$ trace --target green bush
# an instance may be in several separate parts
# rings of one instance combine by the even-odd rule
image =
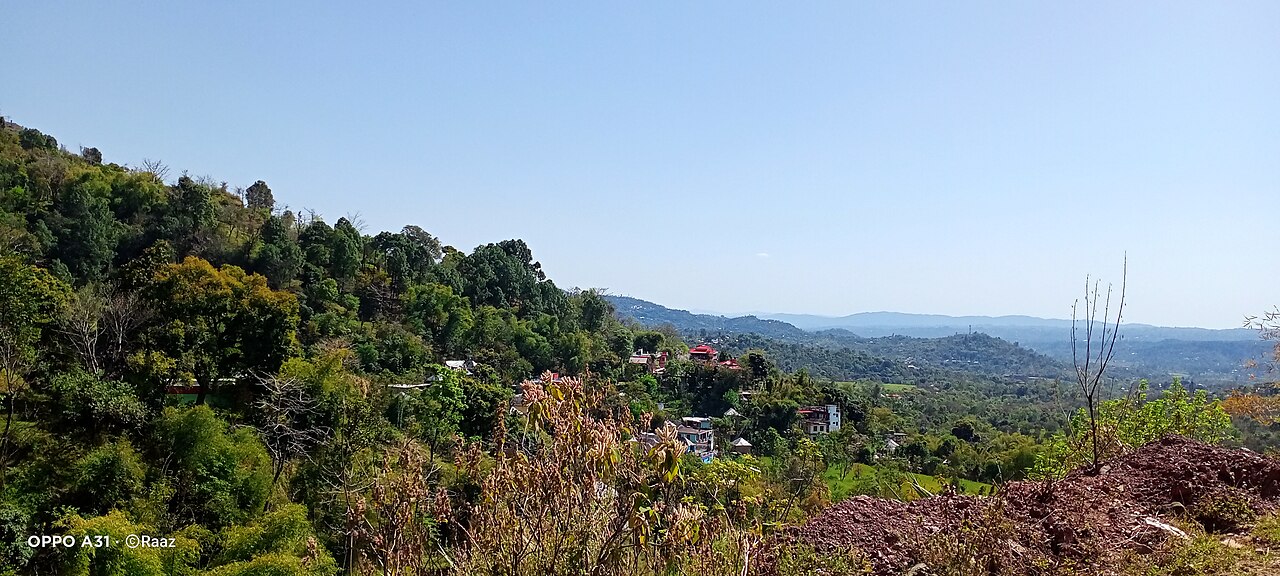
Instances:
[[[127,545],[129,535],[163,536],[152,527],[132,522],[120,511],[113,511],[106,515],[87,519],[77,516],[70,516],[65,522],[67,530],[65,534],[79,538],[101,536],[109,537],[112,545],[103,547],[75,547],[68,549],[58,573],[68,576],[128,575],[133,576],[194,576],[200,553],[200,547],[194,540],[181,536],[170,536],[174,541],[174,548],[132,547]]]
[[[306,508],[297,504],[286,506],[263,516],[250,525],[229,527],[223,531],[220,538],[223,548],[214,564],[241,565],[243,570],[266,570],[266,567],[252,568],[254,559],[268,556],[302,558],[312,557],[307,564],[307,574],[331,574],[337,571],[336,564],[323,549],[317,545],[312,526],[308,520]],[[279,566],[284,565],[274,561],[262,566]]]
[[[1192,505],[1189,509],[1191,516],[1203,526],[1205,530],[1212,532],[1233,532],[1257,519],[1257,514],[1253,509],[1246,495],[1239,490],[1231,489],[1223,489],[1204,496]]]
[[[270,491],[272,476],[271,460],[252,428],[239,427],[232,430],[205,405],[186,409],[167,408],[157,423],[158,451],[161,455],[171,454],[173,463],[169,471],[174,492],[173,500],[179,504],[175,520],[179,523],[196,522],[216,529],[245,521],[261,511]]]
[[[114,508],[123,508],[143,489],[146,469],[141,457],[127,440],[122,440],[100,446],[91,451],[77,463],[74,484],[75,501],[82,510],[99,515]]]

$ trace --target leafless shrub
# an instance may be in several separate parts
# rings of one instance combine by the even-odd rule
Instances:
[[[1091,284],[1086,277],[1083,313],[1084,345],[1083,356],[1079,353],[1077,300],[1072,307],[1071,344],[1077,383],[1085,399],[1089,419],[1092,454],[1092,465],[1096,469],[1103,457],[1099,441],[1099,426],[1097,412],[1101,399],[1099,394],[1104,375],[1112,359],[1124,308],[1127,283],[1127,256],[1124,263],[1119,303],[1114,320],[1109,317],[1113,287],[1109,284],[1104,298],[1099,289],[1100,281],[1096,280]],[[1101,319],[1097,316],[1100,302],[1103,307]]]
[[[144,158],[137,169],[140,172],[147,172],[153,174],[157,182],[164,183],[170,171],[169,167],[160,160],[156,159],[148,159]]]
[[[373,478],[367,495],[356,499],[353,507],[347,511],[354,546],[359,558],[358,573],[364,573],[368,567],[376,567],[376,573],[390,575],[425,574],[449,567],[448,555],[437,553],[436,520],[449,518],[449,502],[444,492],[431,488],[427,478],[434,474],[427,464],[422,448],[411,441],[405,441],[384,454],[382,466]]]
[[[467,474],[481,477],[475,502],[453,526],[457,533],[454,560],[458,574],[552,575],[557,574],[626,575],[680,574],[701,568],[703,574],[745,574],[756,536],[735,530],[725,519],[707,513],[704,507],[683,498],[680,458],[687,449],[672,427],[661,429],[649,447],[641,442],[626,410],[608,410],[605,393],[570,377],[553,383],[548,373],[541,382],[525,383],[524,392],[528,413],[523,422],[526,439],[517,446],[500,445],[492,468],[486,472],[475,468],[484,460],[464,457],[457,465]]]
[[[288,463],[299,457],[305,457],[314,446],[328,434],[328,430],[310,423],[318,412],[318,401],[309,394],[305,383],[292,378],[273,376],[257,376],[256,380],[261,391],[256,403],[262,417],[257,430],[273,462],[273,472],[272,487],[276,485]]]
[[[86,372],[93,373],[105,372],[110,376],[116,375],[123,365],[135,335],[151,318],[151,311],[145,307],[136,293],[93,284],[78,289],[72,296],[55,329],[77,356]]]

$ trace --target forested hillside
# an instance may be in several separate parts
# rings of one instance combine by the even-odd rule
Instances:
[[[979,334],[933,339],[863,339],[845,332],[803,333],[781,322],[759,320],[680,331],[619,318],[610,301],[593,290],[563,289],[547,278],[529,246],[515,238],[461,250],[410,224],[395,232],[364,230],[359,222],[279,209],[272,187],[262,180],[239,186],[174,171],[158,162],[122,167],[92,147],[72,154],[37,129],[2,122],[0,160],[0,573],[89,575],[580,574],[798,574],[755,560],[765,543],[839,499],[858,494],[910,500],[947,490],[990,495],[995,484],[1030,478],[1055,479],[1086,463],[1081,447],[1105,433],[1091,457],[1113,457],[1170,432],[1221,443],[1260,440],[1239,435],[1219,401],[1178,382],[1107,382],[1126,393],[1100,399],[1092,433],[1071,383],[1057,380],[1062,367],[1021,347]],[[40,536],[73,537],[74,546],[48,545]],[[828,562],[832,552],[809,550],[815,561]],[[135,546],[140,535],[164,544]]]
[[[740,335],[753,334],[782,342],[850,349],[879,356],[985,374],[1059,376],[1071,363],[1070,321],[1023,317],[957,317],[888,313],[864,313],[841,318],[778,314],[765,318],[746,316],[733,318],[675,310],[634,298],[608,295],[620,314],[647,326],[667,326],[698,339],[723,334]],[[1238,385],[1249,380],[1247,365],[1267,360],[1273,346],[1258,338],[1257,331],[1241,329],[1221,330],[1160,327],[1127,323],[1116,348],[1115,368],[1127,376],[1164,379],[1176,374],[1218,387]],[[827,373],[840,370],[829,366],[809,365],[810,370]]]
[[[350,563],[362,545],[348,526],[352,493],[387,450],[413,437],[435,453],[461,437],[490,438],[516,383],[543,372],[616,374],[637,341],[651,349],[680,347],[658,333],[634,333],[616,320],[608,303],[590,291],[564,291],[547,278],[524,241],[508,240],[459,251],[412,224],[397,232],[366,233],[358,223],[277,209],[273,190],[262,180],[242,187],[173,171],[159,163],[132,168],[110,163],[94,148],[72,155],[40,131],[5,122],[0,138],[0,392],[5,410],[0,456],[0,573],[23,566],[46,573],[66,560],[19,544],[21,534],[49,532],[54,525],[112,529],[144,525],[165,536],[193,527],[181,541],[200,545],[191,565],[230,574],[262,563],[259,552],[285,556],[271,565],[310,564],[312,572]],[[387,386],[420,384],[435,381],[427,393],[394,396]],[[281,525],[287,540],[267,542],[253,531]],[[476,368],[465,372],[441,368],[445,360],[471,360]]]
[[[1065,373],[1063,364],[1030,349],[981,333],[960,334],[935,338],[920,338],[901,336],[866,338],[844,329],[829,329],[810,332],[777,320],[764,320],[751,316],[732,318],[674,310],[633,298],[608,295],[606,299],[613,303],[621,317],[631,319],[650,328],[668,326],[692,339],[728,339],[757,338],[754,346],[769,349],[790,370],[805,368],[814,374],[836,379],[861,378],[860,367],[867,361],[858,359],[859,355],[898,360],[902,366],[898,378],[907,378],[905,366],[956,370],[983,374],[1057,377]],[[739,345],[738,350],[752,345]]]

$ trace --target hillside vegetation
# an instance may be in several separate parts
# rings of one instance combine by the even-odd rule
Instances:
[[[525,242],[514,238],[460,250],[412,224],[395,231],[365,231],[359,222],[282,209],[266,181],[234,185],[171,171],[160,162],[121,167],[93,147],[72,153],[36,129],[0,122],[0,542],[0,575],[534,575],[809,574],[812,562],[841,562],[844,571],[887,566],[868,542],[836,550],[806,537],[806,526],[872,497],[922,502],[952,486],[984,494],[1056,486],[1095,486],[1079,478],[1083,445],[1097,445],[1111,461],[1171,434],[1222,444],[1243,439],[1219,400],[1179,381],[1113,382],[1121,393],[1099,405],[1097,426],[1086,426],[1070,387],[1046,376],[1059,366],[1014,344],[984,336],[869,341],[839,333],[788,339],[785,324],[768,338],[749,331],[684,332],[632,322],[596,290],[564,289],[549,279]],[[1074,558],[1018,540],[1043,573],[1065,573]],[[1233,493],[1222,514],[1258,514],[1275,494]],[[806,422],[833,406],[844,425],[816,432]],[[1255,454],[1237,477],[1254,481],[1272,462]],[[1214,510],[1185,519],[1219,530]],[[1207,443],[1163,443],[1215,456]],[[717,448],[701,451],[688,435],[709,435]],[[74,545],[49,545],[41,536],[73,537]],[[690,354],[690,344],[720,348],[699,358]],[[795,545],[782,561],[776,544],[795,537]],[[738,455],[727,449],[737,439],[753,453]],[[948,564],[922,555],[930,571]],[[142,536],[163,546],[129,546]]]
[[[752,334],[781,342],[850,349],[878,356],[980,373],[1060,376],[1072,360],[1070,345],[1070,321],[1017,316],[999,317],[966,317],[889,313],[865,313],[837,318],[800,315],[774,314],[764,318],[749,316],[733,318],[675,310],[632,297],[607,296],[622,315],[650,327],[670,325],[673,329],[703,339],[721,336]],[[1130,377],[1167,378],[1174,373],[1206,384],[1237,385],[1249,379],[1248,363],[1265,361],[1270,355],[1272,345],[1259,339],[1256,331],[1243,329],[1217,330],[1194,328],[1169,328],[1127,323],[1116,349],[1115,369]],[[812,372],[831,372],[825,365],[806,365]]]

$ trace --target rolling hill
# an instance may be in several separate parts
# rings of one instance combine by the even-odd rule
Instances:
[[[608,296],[620,316],[651,326],[670,325],[685,334],[704,338],[719,334],[754,334],[788,343],[834,348],[844,347],[870,355],[971,372],[1051,376],[1066,373],[1072,363],[1070,320],[1017,316],[956,316],[875,312],[836,317],[790,314],[765,314],[735,317],[690,313],[631,297]],[[1153,326],[1144,324],[1123,324],[1113,363],[1126,376],[1165,378],[1174,373],[1206,383],[1232,384],[1246,382],[1250,372],[1245,363],[1266,358],[1272,347],[1251,330]]]

